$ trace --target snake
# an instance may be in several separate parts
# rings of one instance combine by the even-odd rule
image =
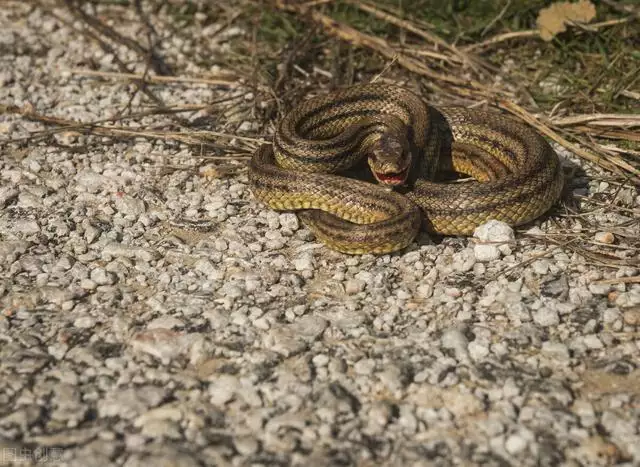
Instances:
[[[556,153],[547,141],[532,127],[497,111],[448,106],[438,107],[427,104],[417,93],[396,84],[368,83],[344,88],[302,100],[277,123],[271,144],[262,144],[253,152],[248,169],[249,183],[253,196],[273,210],[294,211],[315,236],[333,250],[349,254],[384,254],[403,249],[412,243],[421,230],[440,235],[472,235],[477,227],[493,219],[515,226],[525,224],[541,216],[559,199],[564,184],[562,166]]]

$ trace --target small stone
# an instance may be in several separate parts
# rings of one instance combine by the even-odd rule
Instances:
[[[91,225],[88,225],[85,229],[84,237],[87,243],[90,244],[94,242],[99,236],[101,232],[100,230]]]
[[[76,176],[76,180],[77,184],[80,188],[85,190],[90,193],[97,193],[107,185],[108,185],[109,181],[108,177],[103,176],[103,175],[91,170],[83,170],[78,172]]]
[[[559,315],[557,311],[546,307],[544,307],[534,312],[533,313],[533,321],[537,324],[545,327],[558,325],[560,321]]]
[[[375,368],[376,364],[375,360],[371,359],[362,359],[355,363],[354,367],[354,371],[358,374],[363,375],[368,375],[372,374]]]
[[[169,329],[163,328],[158,328],[154,329],[149,329],[135,333],[130,340],[131,347],[135,352],[149,354],[167,364],[173,359],[188,352],[193,346],[202,341],[202,336],[197,333],[192,333],[186,334]]]
[[[47,352],[57,360],[62,360],[67,352],[69,348],[67,344],[61,343],[56,343],[46,348]]]
[[[79,286],[83,289],[88,290],[94,290],[97,288],[98,284],[94,281],[90,279],[86,278],[83,278],[80,282]]]
[[[296,335],[293,330],[286,326],[277,326],[270,329],[264,340],[266,345],[273,351],[286,356],[294,355],[302,351],[307,348],[307,344],[305,340]]]
[[[265,331],[270,329],[271,325],[268,320],[264,317],[260,317],[252,321],[252,325],[257,328]]]
[[[533,262],[531,266],[534,272],[539,275],[542,276],[546,275],[549,271],[550,266],[550,262],[546,259],[542,258],[537,260]]]
[[[403,258],[403,261],[407,264],[413,264],[417,262],[420,258],[420,256],[421,256],[419,251],[411,251],[413,252],[406,253]]]
[[[459,329],[453,328],[445,331],[442,336],[441,341],[443,348],[451,349],[457,352],[465,352],[467,348],[468,344],[468,340],[464,334]]]
[[[202,258],[197,260],[194,265],[194,269],[202,273],[207,276],[209,276],[217,272],[217,268],[207,259]]]
[[[501,255],[500,251],[497,246],[493,245],[483,244],[475,244],[474,247],[474,255],[476,260],[482,262],[486,262],[493,261],[499,259]]]
[[[177,422],[181,420],[183,416],[182,411],[179,407],[169,405],[165,405],[150,410],[139,416],[134,422],[134,426],[140,427],[151,421],[167,420]]]
[[[593,283],[589,284],[588,288],[590,292],[596,295],[608,295],[611,290],[612,286],[610,284],[602,283]]]
[[[228,204],[228,201],[225,199],[220,197],[216,197],[211,199],[208,203],[204,205],[204,208],[209,212],[213,213],[219,211],[224,210]]]
[[[310,315],[306,315],[297,320],[291,327],[292,331],[301,338],[309,342],[313,342],[319,338],[327,327],[328,323],[326,320],[318,316]]]
[[[317,354],[319,355],[315,355],[312,359],[313,364],[317,367],[322,367],[326,366],[329,362],[330,360],[328,356],[324,354]]]
[[[509,320],[516,322],[530,322],[531,318],[530,312],[524,304],[520,302],[516,302],[508,305],[506,309],[506,314]]]
[[[593,405],[589,402],[585,400],[579,399],[573,403],[572,409],[580,418],[580,422],[583,427],[590,427],[597,423],[597,419],[595,411]]]
[[[215,379],[211,383],[209,387],[210,402],[217,406],[223,406],[228,402],[232,400],[241,387],[238,378],[232,375],[226,374],[215,375]]]
[[[601,243],[608,244],[613,244],[615,241],[615,236],[614,234],[610,232],[606,232],[602,231],[603,232],[597,232],[594,236],[594,240]]]
[[[90,316],[84,316],[86,317],[81,317],[76,319],[73,324],[77,328],[85,329],[89,329],[95,326],[96,324],[96,319]]]
[[[255,437],[251,436],[242,436],[234,439],[234,445],[239,454],[246,456],[250,456],[254,454],[259,450],[260,446],[259,442]]]
[[[542,293],[547,296],[560,298],[566,296],[569,291],[569,286],[568,281],[565,275],[561,275],[559,278],[545,282],[542,287]]]
[[[294,266],[297,271],[309,270],[313,270],[313,256],[309,253],[304,253],[297,257],[294,261]]]
[[[116,209],[120,212],[125,215],[130,215],[136,217],[136,218],[145,212],[145,206],[144,201],[132,197],[128,195],[124,194],[124,195],[116,197],[115,204]]]
[[[279,216],[279,222],[282,228],[293,232],[298,230],[300,225],[298,219],[296,215],[292,213],[281,213]]]
[[[490,350],[488,347],[473,341],[468,344],[467,348],[470,355],[472,359],[476,360],[480,360],[484,358],[488,355]]]
[[[164,388],[148,385],[146,386],[125,389],[117,388],[98,401],[97,409],[100,416],[105,417],[119,416],[125,419],[132,419],[145,412],[149,408],[157,405],[163,400],[166,394]]]
[[[564,344],[559,342],[553,342],[547,341],[542,344],[542,353],[552,358],[563,360],[569,359],[570,355],[568,347]]]
[[[434,289],[432,284],[427,283],[423,283],[418,286],[416,290],[417,295],[422,298],[429,298],[433,295],[433,291]]]
[[[616,322],[621,316],[621,314],[617,309],[613,308],[606,308],[608,309],[604,310],[603,317],[603,322],[606,324],[611,324]]]
[[[40,197],[33,194],[27,191],[25,191],[19,194],[18,201],[18,206],[25,209],[34,208],[40,208],[42,205],[42,201]]]
[[[444,290],[445,295],[446,295],[452,298],[456,298],[461,297],[462,293],[459,288],[451,287],[446,287]]]
[[[25,241],[0,241],[0,261],[9,264],[13,262],[21,255],[25,253],[29,245],[29,243]]]
[[[345,291],[347,295],[353,295],[362,292],[365,288],[366,284],[364,281],[357,279],[351,279],[345,282]]]
[[[458,253],[454,254],[452,267],[457,271],[462,272],[467,272],[473,269],[476,263],[475,252],[468,248],[463,250]]]
[[[150,321],[147,325],[147,329],[179,329],[184,327],[184,323],[180,320],[172,316],[162,316]]]
[[[488,261],[492,259],[497,259],[495,249],[498,249],[498,258],[500,253],[506,255],[511,254],[511,245],[515,240],[514,230],[507,224],[503,222],[495,220],[491,220],[477,227],[474,232],[474,237],[483,242],[474,245],[474,255],[478,261]],[[481,246],[494,248],[476,248]]]
[[[418,421],[414,414],[409,410],[409,408],[404,405],[400,409],[400,414],[397,420],[398,425],[402,428],[405,433],[410,435],[416,432],[418,428]]]
[[[527,446],[527,440],[522,437],[518,435],[512,435],[507,438],[505,444],[505,448],[511,455],[516,455],[522,452]]]
[[[621,308],[627,308],[634,307],[640,304],[640,288],[636,287],[626,292],[619,293],[615,298],[615,305]]]
[[[587,348],[594,350],[602,349],[604,346],[602,342],[598,337],[598,336],[594,334],[590,334],[585,336],[584,335],[583,341]]]
[[[90,279],[99,285],[111,285],[115,283],[115,274],[111,272],[106,271],[103,267],[97,267],[91,271],[90,275]]]
[[[15,122],[2,122],[0,125],[0,134],[9,135],[15,131],[16,127]],[[11,74],[3,70],[0,74],[0,87],[4,86],[10,82],[12,78],[11,79]]]
[[[391,408],[388,403],[375,403],[371,408],[368,413],[369,424],[371,428],[377,432],[381,432],[388,423],[393,415]]]
[[[67,301],[72,300],[75,296],[79,295],[78,293],[70,290],[56,287],[43,287],[40,292],[43,301],[49,303],[53,303],[57,305],[61,305]]]
[[[16,219],[13,226],[15,231],[24,235],[29,235],[36,234],[40,232],[40,227],[37,221],[33,220],[25,219]]]
[[[623,312],[623,319],[624,323],[630,326],[636,326],[640,325],[640,307],[635,307],[627,309]]]
[[[268,211],[266,215],[267,225],[270,231],[274,231],[273,232],[280,227],[280,222],[279,215],[275,212],[271,211]]]
[[[0,208],[3,208],[19,196],[19,191],[15,187],[9,186],[2,186],[0,189]]]

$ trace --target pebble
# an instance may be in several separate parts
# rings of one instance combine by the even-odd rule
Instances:
[[[518,435],[512,435],[506,438],[505,444],[505,448],[509,454],[513,455],[517,455],[526,449],[528,443],[524,438]]]
[[[324,367],[328,364],[330,360],[328,356],[323,354],[319,354],[315,356],[311,359],[316,367]]]
[[[590,334],[583,337],[583,341],[587,348],[594,350],[598,350],[603,348],[604,346],[602,342],[598,337],[598,336],[594,334]]]
[[[458,253],[454,254],[453,261],[452,265],[454,270],[461,272],[467,272],[472,270],[476,264],[477,257],[475,255],[475,250],[465,249]],[[482,252],[481,255],[482,258]]]
[[[260,445],[259,441],[255,437],[251,436],[242,436],[234,439],[234,447],[241,455],[246,456],[250,456],[259,451]]]
[[[519,323],[531,321],[531,315],[529,311],[525,305],[521,302],[517,302],[508,304],[506,308],[506,314],[509,319],[514,322]]]
[[[0,208],[4,208],[19,196],[19,190],[14,187],[10,186],[0,186]]]
[[[557,311],[546,307],[544,307],[532,313],[533,321],[537,324],[544,327],[557,326],[560,322],[559,315]]]
[[[553,342],[547,341],[542,344],[542,353],[547,356],[553,358],[563,360],[569,359],[570,355],[568,347],[564,344],[559,342]]]
[[[73,325],[77,328],[84,329],[88,329],[93,328],[96,324],[96,319],[92,317],[88,316],[84,316],[86,317],[82,317],[75,319]]]
[[[416,251],[406,253],[403,258],[403,261],[407,264],[414,264],[419,260],[421,256],[420,252]]]
[[[362,359],[355,363],[354,367],[354,371],[358,374],[363,375],[371,375],[375,368],[376,364],[375,360],[367,359]]]
[[[108,417],[117,416],[126,419],[132,419],[150,408],[159,404],[165,396],[165,389],[147,385],[136,389],[132,388],[119,391],[115,391],[107,394],[105,398],[99,400],[97,405],[98,413],[102,416]]]
[[[298,230],[300,225],[298,218],[295,214],[291,213],[281,213],[278,218],[279,218],[279,222],[282,228],[289,231],[293,232]]]
[[[609,232],[597,232],[594,236],[594,240],[601,243],[608,244],[613,244],[615,241],[615,236],[613,233]]]
[[[90,279],[94,282],[99,285],[111,285],[115,283],[116,277],[114,273],[108,272],[103,268],[97,267],[91,271],[90,275]]]
[[[13,231],[21,234],[26,236],[35,234],[40,233],[41,229],[37,221],[33,220],[23,219],[16,219],[13,224]]]
[[[136,218],[145,212],[145,205],[143,201],[135,198],[128,195],[124,195],[115,197],[115,206],[118,211],[125,215],[130,215],[136,217]]]
[[[444,348],[454,350],[458,353],[465,353],[468,345],[468,340],[464,334],[458,329],[448,329],[443,333],[441,341]]]
[[[171,316],[162,316],[157,318],[156,318],[148,323],[147,329],[179,329],[185,326],[183,322],[179,319]]]
[[[365,288],[366,284],[364,281],[357,279],[352,279],[345,282],[345,291],[347,295],[353,295],[362,292]]]
[[[29,208],[37,209],[42,206],[42,201],[40,197],[35,195],[32,193],[24,191],[19,194],[18,199],[18,206],[25,209],[31,209]],[[0,192],[0,205],[2,202],[2,195]]]
[[[477,361],[481,360],[489,355],[489,348],[486,346],[473,341],[468,344],[468,352],[472,359]]]
[[[499,259],[501,255],[507,255],[511,254],[511,246],[515,241],[515,237],[513,229],[507,224],[496,220],[491,220],[476,228],[473,236],[481,242],[474,244],[474,254],[477,261],[487,262]]]
[[[474,253],[476,261],[485,262],[489,262],[497,260],[501,257],[501,253],[498,247],[494,245],[482,244],[476,244],[474,247]]]
[[[313,270],[313,256],[309,253],[304,253],[297,257],[294,261],[294,266],[297,271],[309,270]]]
[[[80,287],[86,290],[95,290],[98,286],[97,282],[93,280],[87,278],[83,278],[80,282]]]
[[[640,307],[636,307],[624,310],[623,315],[622,313],[623,319],[625,324],[632,326],[636,326],[640,325]]]
[[[615,299],[615,305],[621,308],[628,308],[635,307],[640,305],[640,287],[636,287],[626,292],[622,292],[617,295]]]

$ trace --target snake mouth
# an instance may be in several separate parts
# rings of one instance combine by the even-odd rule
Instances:
[[[408,174],[408,168],[399,172],[387,173],[382,173],[373,171],[375,177],[378,181],[380,183],[393,186],[402,185],[406,181]]]

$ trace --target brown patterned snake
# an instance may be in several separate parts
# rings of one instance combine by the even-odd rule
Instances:
[[[275,210],[297,210],[300,217],[319,239],[335,250],[353,254],[391,252],[405,247],[414,239],[422,223],[428,231],[448,235],[470,235],[478,225],[494,218],[514,226],[528,222],[544,213],[557,201],[563,186],[562,169],[556,154],[543,137],[532,129],[499,113],[450,107],[436,109],[427,105],[415,94],[397,86],[382,84],[364,84],[303,101],[284,117],[278,126],[272,145],[262,145],[255,153],[249,165],[250,184],[255,197]],[[343,172],[368,166],[378,184],[346,177]],[[443,171],[453,171],[472,176],[476,180],[440,182],[432,180]]]

